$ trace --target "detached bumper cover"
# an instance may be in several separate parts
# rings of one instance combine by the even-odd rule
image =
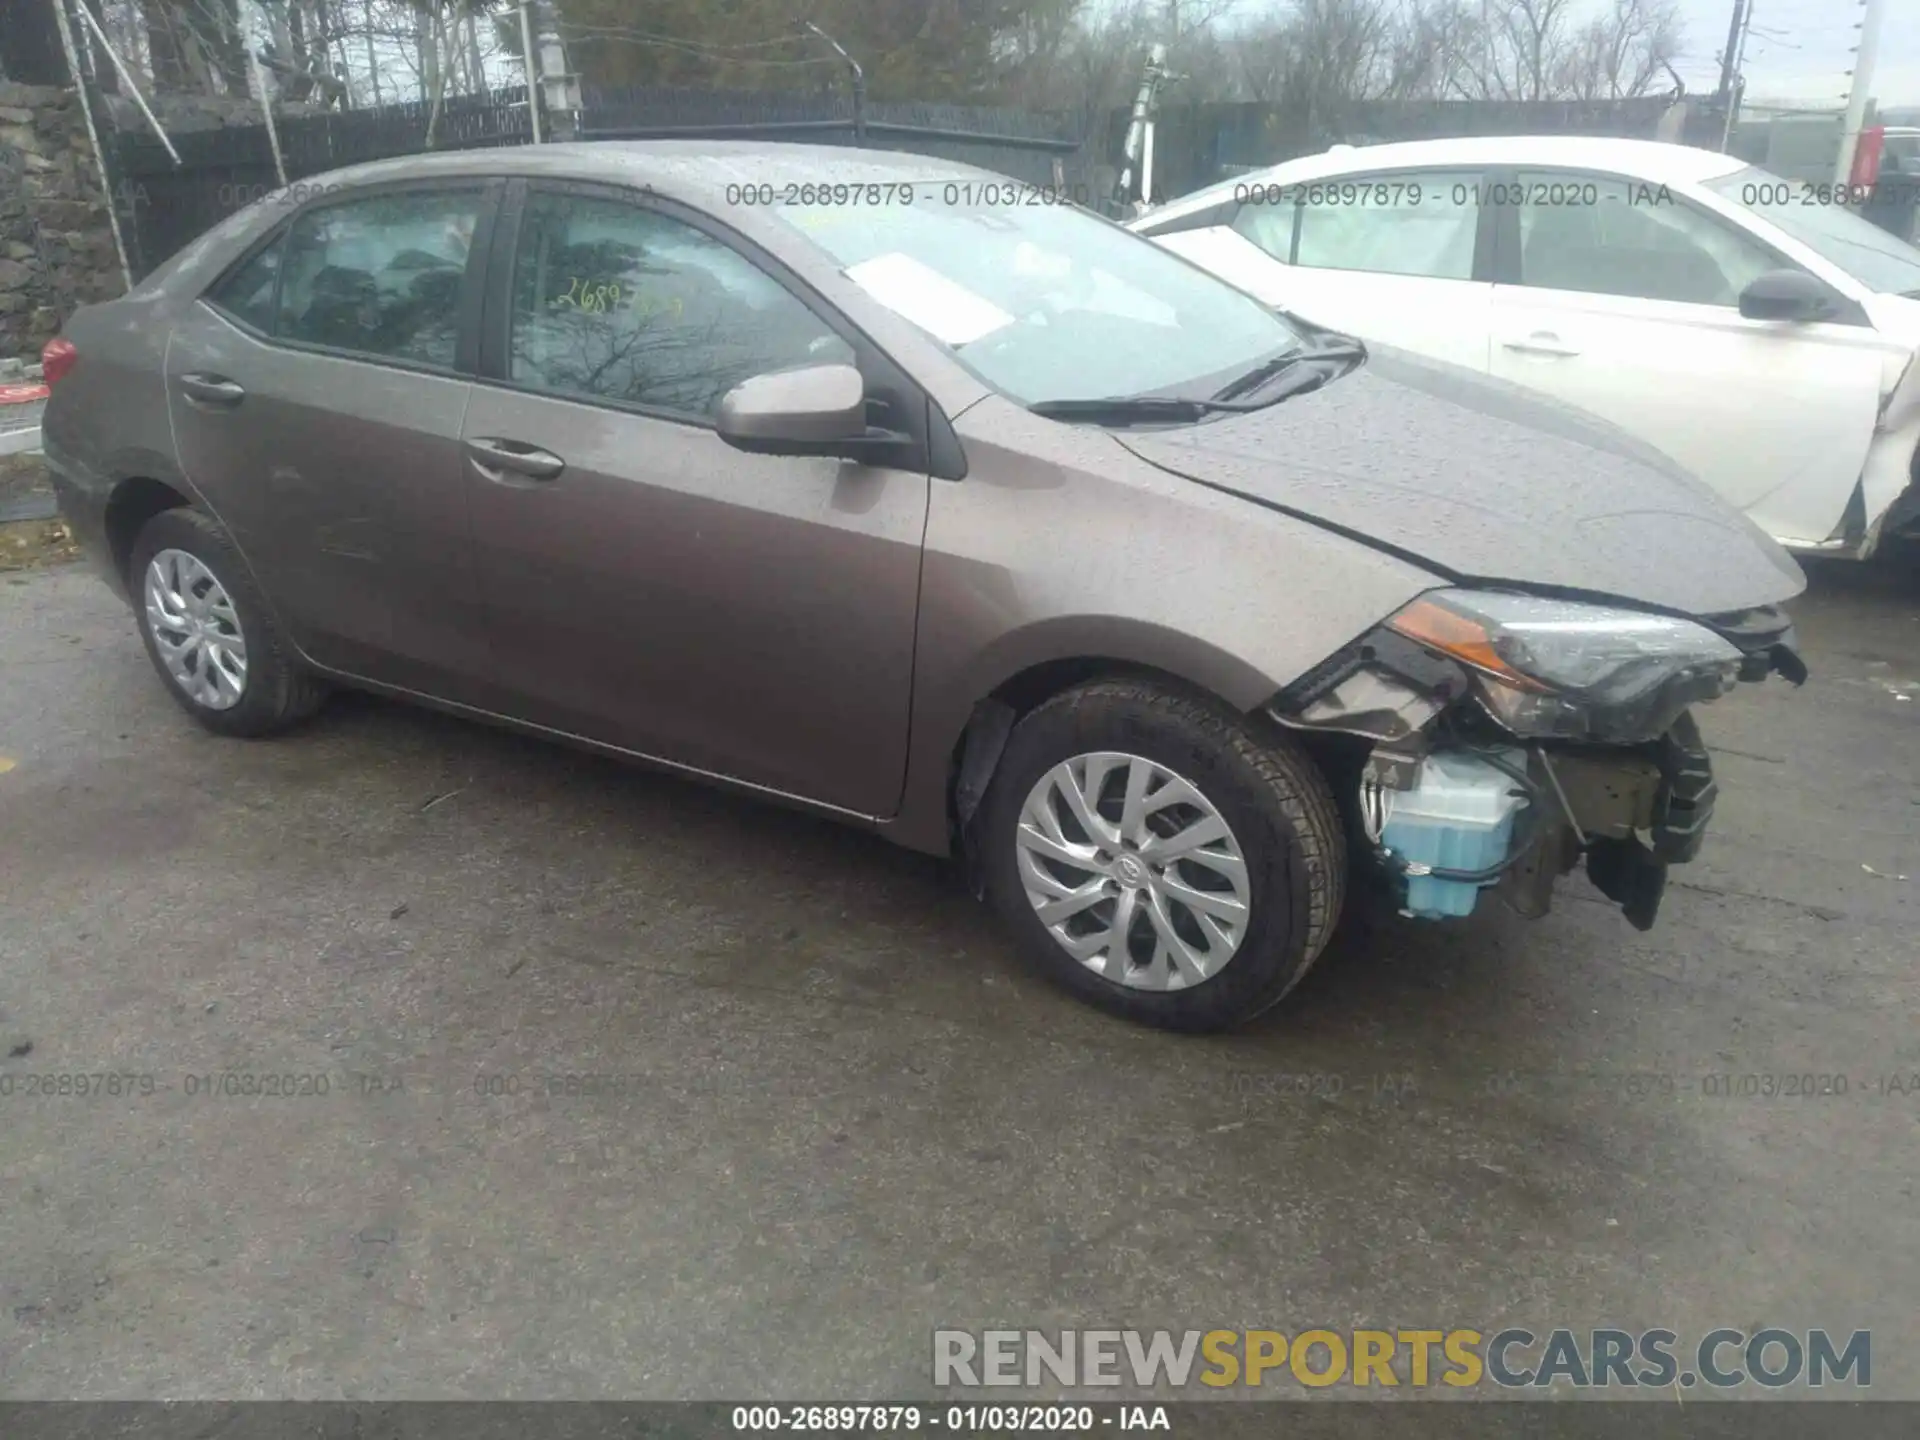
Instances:
[[[1661,742],[1660,766],[1663,782],[1656,802],[1654,824],[1651,831],[1654,857],[1666,864],[1686,863],[1698,856],[1718,795],[1707,747],[1691,714],[1683,715]]]
[[[1670,865],[1691,861],[1698,855],[1717,800],[1717,788],[1707,747],[1691,714],[1683,715],[1656,746],[1661,782],[1654,803],[1649,846],[1636,835],[1592,837],[1586,857],[1588,876],[1601,892],[1621,905],[1624,916],[1640,931],[1651,929],[1657,917]]]

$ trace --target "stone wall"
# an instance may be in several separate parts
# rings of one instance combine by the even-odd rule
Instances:
[[[39,350],[77,306],[116,296],[125,288],[96,164],[76,93],[68,88],[0,83],[0,357],[38,357]]]

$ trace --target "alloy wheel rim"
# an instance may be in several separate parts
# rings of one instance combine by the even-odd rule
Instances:
[[[247,676],[247,646],[231,597],[215,575],[199,558],[183,550],[163,549],[153,556],[145,573],[144,600],[149,629],[165,669],[178,687],[195,703],[211,710],[226,710],[239,702],[245,691]]]
[[[1039,777],[1022,806],[1015,839],[1018,873],[1028,899],[1053,939],[1076,961],[1101,977],[1134,989],[1165,992],[1190,988],[1216,976],[1238,951],[1252,916],[1246,859],[1227,820],[1192,782],[1153,760],[1120,752],[1089,752],[1061,762]]]

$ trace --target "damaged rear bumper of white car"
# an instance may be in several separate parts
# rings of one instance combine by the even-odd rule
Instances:
[[[1773,607],[1696,620],[1502,592],[1448,589],[1425,595],[1276,697],[1268,713],[1291,729],[1338,737],[1352,759],[1348,808],[1401,913],[1426,920],[1468,915],[1486,890],[1529,919],[1548,914],[1554,885],[1584,860],[1589,878],[1642,931],[1654,925],[1670,865],[1691,861],[1700,849],[1717,798],[1711,759],[1691,711],[1735,686],[1777,673],[1797,685],[1807,677],[1787,618]]]

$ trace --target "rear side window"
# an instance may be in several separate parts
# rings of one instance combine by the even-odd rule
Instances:
[[[482,202],[478,187],[373,196],[312,211],[296,220],[282,244],[277,312],[272,332],[279,338],[360,354],[449,369],[455,366],[459,310],[471,242]]]
[[[272,333],[276,290],[285,238],[284,233],[227,277],[209,294],[208,299],[219,308],[240,321],[259,331]]]
[[[1472,279],[1482,186],[1477,172],[1414,172],[1355,176],[1293,184],[1267,200],[1291,203],[1243,203],[1234,229],[1278,259],[1304,267],[1459,280]]]

